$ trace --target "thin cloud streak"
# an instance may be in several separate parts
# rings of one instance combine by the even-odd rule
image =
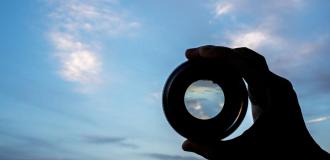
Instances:
[[[310,124],[317,124],[325,121],[330,120],[330,116],[324,116],[320,117],[306,121],[308,122],[305,123]]]
[[[156,153],[146,153],[145,156],[160,160],[202,160],[201,158],[197,158],[192,156],[188,156],[172,155],[168,154]]]
[[[111,145],[118,145],[122,147],[131,149],[135,149],[139,148],[139,146],[135,144],[128,142],[127,138],[125,137],[120,137],[106,136],[94,135],[91,135],[87,136],[83,136],[83,140],[88,143],[102,145],[110,144]]]

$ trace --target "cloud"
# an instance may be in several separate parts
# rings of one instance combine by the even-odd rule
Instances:
[[[214,9],[215,15],[215,17],[219,17],[228,13],[231,11],[232,11],[233,7],[232,3],[226,2],[225,3],[217,2],[215,5]]]
[[[61,152],[55,156],[49,155],[38,154],[40,151],[35,151],[35,153],[31,153],[31,151],[27,151],[26,148],[33,148],[34,146],[25,147],[27,146],[22,147],[20,146],[4,145],[0,145],[0,159],[3,160],[77,160],[77,159],[81,160],[97,159],[97,157],[94,157],[82,154],[83,153],[72,153],[72,156],[63,156],[63,152]],[[75,155],[79,155],[82,157],[77,156]]]
[[[77,152],[66,148],[59,143],[55,142],[50,139],[46,139],[44,138],[27,135],[25,134],[23,135],[18,132],[14,132],[14,131],[7,128],[5,129],[0,128],[0,137],[6,140],[9,144],[0,144],[0,159],[3,160],[32,159],[35,160],[45,160],[76,159],[75,155],[83,155],[84,157],[95,158],[88,155],[84,153]],[[50,152],[54,154],[62,155],[60,156],[54,156],[47,154],[45,154]],[[15,142],[11,144],[10,142]]]
[[[145,101],[148,103],[154,104],[157,103],[157,104],[161,102],[162,98],[162,91],[155,91],[153,92],[152,92],[146,95],[148,96],[145,97]]]
[[[139,22],[131,19],[122,11],[118,11],[118,1],[112,1],[96,0],[90,1],[68,0],[61,0],[57,1],[51,1],[51,4],[58,7],[49,15],[54,19],[61,22],[57,27],[59,29],[68,31],[73,32],[91,32],[94,34],[105,34],[116,35],[125,33],[132,31],[132,30],[141,26]]]
[[[207,119],[211,118],[208,114],[204,112],[205,108],[205,106],[203,106],[200,102],[201,100],[205,100],[207,99],[202,99],[194,100],[190,99],[192,100],[185,100],[185,104],[188,110],[191,114],[197,118],[202,119]]]
[[[254,50],[267,49],[283,48],[283,44],[285,44],[286,39],[282,37],[277,33],[279,25],[278,18],[273,16],[269,16],[265,15],[264,19],[262,19],[260,23],[242,24],[234,22],[233,27],[236,29],[232,29],[224,31],[224,37],[223,41],[230,47],[236,48],[237,47],[247,47]]]
[[[160,160],[202,160],[202,158],[197,158],[192,156],[188,156],[172,155],[167,154],[155,153],[146,153],[145,156],[153,158]]]
[[[292,9],[300,9],[305,5],[305,1],[303,0],[268,0],[268,1],[264,3],[260,3],[260,1],[256,0],[244,1],[246,0],[210,0],[210,1],[212,8],[212,12],[216,18],[217,17],[227,15],[235,17],[238,15],[254,13],[254,12],[261,13],[260,15],[281,14],[283,13],[292,12]]]
[[[315,124],[320,123],[325,121],[330,120],[330,116],[323,116],[321,117],[320,117],[306,121],[308,122],[305,123],[310,124]]]
[[[252,49],[259,49],[263,47],[276,46],[272,48],[279,47],[282,43],[284,38],[280,37],[277,33],[277,29],[281,24],[282,17],[287,15],[289,11],[290,12],[298,10],[305,2],[301,0],[271,0],[261,4],[259,1],[253,0],[248,2],[243,0],[222,0],[218,1],[213,1],[209,2],[213,5],[212,12],[215,17],[223,16],[226,15],[232,18],[225,22],[231,24],[230,30],[224,30],[225,34],[224,40],[226,45],[228,45],[231,47],[248,47]],[[249,16],[254,17],[251,21],[245,21],[246,16],[249,17]]]
[[[191,84],[188,88],[186,92],[186,96],[190,97],[203,94],[218,94],[222,93],[222,91],[221,87],[217,84],[211,81],[205,80],[200,80]]]
[[[211,85],[210,87],[204,86],[191,85],[187,90],[188,92],[193,94],[194,93],[198,94],[207,93],[215,93],[219,92],[218,88],[214,88],[214,85],[211,89]]]
[[[100,83],[100,75],[101,71],[102,63],[99,57],[90,49],[89,49],[88,45],[84,43],[74,39],[74,37],[69,34],[63,33],[52,33],[51,39],[56,48],[57,52],[55,56],[60,60],[61,65],[59,73],[66,80],[73,82],[78,82],[82,84],[96,83]]]
[[[224,96],[221,87],[215,83],[212,82],[212,81],[200,80],[193,83],[188,87],[184,96],[184,102],[189,112],[194,116],[201,119],[208,119],[212,117],[213,117],[220,112],[223,106],[224,100]]]
[[[12,147],[4,146],[0,146],[0,159],[5,160],[12,160],[23,159],[23,157],[26,158],[30,158],[29,152],[28,154],[26,151],[23,151],[19,149]],[[32,159],[36,158],[34,155],[33,158],[30,159]]]
[[[112,1],[96,0],[90,1],[68,0],[58,0],[60,1],[49,0],[49,5],[53,8],[49,15],[52,24],[48,34],[51,42],[54,47],[55,56],[59,60],[60,65],[58,73],[64,80],[76,83],[80,87],[76,90],[82,93],[86,93],[92,91],[103,82],[103,61],[101,57],[101,50],[103,46],[102,39],[105,36],[109,37],[128,36],[134,33],[133,31],[142,26],[139,22],[132,19],[124,12],[119,9],[119,1]]]
[[[184,102],[187,109],[191,114],[200,119],[208,119],[217,115],[222,110],[224,103],[224,101],[222,100],[215,100],[203,98],[195,98],[187,99],[185,98]]]
[[[247,47],[252,49],[256,49],[264,45],[268,42],[271,41],[271,37],[267,33],[260,31],[258,31],[254,30],[256,31],[251,31],[236,35],[230,36],[229,35],[230,42],[230,46],[234,48],[239,47],[243,47],[241,46]]]
[[[234,0],[232,1],[212,1],[211,2],[215,7],[219,4],[223,4],[230,3],[231,8],[230,12],[226,12],[226,16],[231,16],[232,18],[225,22],[231,25],[222,31],[222,36],[214,36],[219,38],[219,43],[222,45],[226,45],[232,47],[247,47],[262,53],[268,59],[272,60],[270,66],[281,72],[285,72],[285,68],[291,67],[298,67],[304,64],[311,59],[308,58],[317,56],[318,50],[323,47],[328,40],[328,35],[320,32],[319,35],[307,35],[310,37],[308,40],[299,38],[295,40],[292,36],[285,34],[286,30],[284,22],[291,21],[290,16],[298,14],[303,7],[307,6],[305,1],[301,0],[284,0],[274,1],[276,0],[267,1],[267,3],[260,4],[259,1],[250,1],[248,2],[240,0]],[[247,17],[252,17],[250,21],[246,21]],[[219,24],[224,21],[219,20]],[[246,16],[242,16],[243,13]]]
[[[231,2],[232,9],[224,15],[230,17],[223,23],[222,19],[216,19],[219,24],[223,27],[220,33],[214,36],[218,38],[219,45],[227,45],[233,47],[248,47],[262,54],[266,59],[270,68],[273,72],[282,76],[288,79],[292,82],[299,97],[305,118],[310,119],[306,124],[317,124],[329,120],[328,115],[313,119],[308,118],[311,113],[318,115],[327,110],[324,104],[328,103],[329,87],[329,66],[328,59],[330,34],[328,29],[323,27],[329,24],[325,22],[315,22],[314,26],[319,26],[317,30],[310,31],[304,27],[308,21],[309,17],[303,22],[297,21],[297,19],[304,19],[306,15],[312,16],[305,12],[311,9],[307,4],[312,2],[301,0],[291,0],[287,1],[281,0],[278,1],[272,0],[256,6],[257,1],[244,2],[241,0],[233,0],[231,1],[221,1],[221,3]],[[210,18],[214,17],[213,13]]]
[[[2,125],[0,129],[0,135],[1,137],[5,137],[8,140],[13,140],[17,142],[19,142],[15,145],[22,147],[23,146],[33,146],[28,148],[29,149],[35,150],[42,149],[50,149],[54,151],[58,151],[64,153],[69,152],[71,152],[63,148],[59,145],[55,143],[53,143],[53,141],[38,137],[28,135],[24,135],[16,132],[10,128],[3,129]]]
[[[322,69],[318,69],[322,71],[319,71],[318,74],[320,76],[315,76],[315,81],[319,82],[318,83],[318,85],[315,89],[324,93],[329,93],[330,91],[330,83],[329,85],[330,77],[330,73],[325,71],[324,72],[324,68],[323,71],[321,66],[320,68]]]
[[[329,49],[327,44],[329,40],[329,36],[326,32],[314,35],[309,35],[307,40],[295,40],[288,37],[283,37],[279,46],[278,44],[277,50],[273,49],[273,56],[270,58],[273,58],[275,67],[280,68],[291,68],[295,73],[295,69],[299,69],[301,67],[305,67],[314,63],[313,65],[308,67],[311,68],[320,67],[321,63],[317,62],[317,57],[326,57],[328,56],[323,54]],[[316,62],[319,65],[314,65]],[[321,68],[317,69],[318,70]]]
[[[34,132],[29,134],[23,132],[15,127],[10,126],[6,125],[0,125],[0,139],[4,140],[3,143],[0,143],[0,160],[19,160],[23,159],[30,160],[71,160],[100,159],[90,153],[84,152],[68,146],[71,141],[64,141],[68,143],[62,143],[64,139],[60,138],[55,138],[51,136],[41,135],[40,132]]]
[[[127,142],[128,141],[127,138],[123,137],[104,136],[97,135],[91,135],[87,136],[83,136],[83,140],[88,143],[96,144],[101,145],[109,144],[114,145],[118,145],[127,148],[134,149],[139,148],[139,146],[135,144]]]

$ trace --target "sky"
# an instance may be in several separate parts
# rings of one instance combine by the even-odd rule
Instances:
[[[129,159],[140,160],[202,160],[200,156],[182,151],[181,143],[185,140],[173,130],[165,119],[162,108],[161,96],[164,83],[171,72],[180,64],[185,61],[184,52],[188,48],[209,44],[231,47],[248,47],[265,56],[271,70],[291,81],[297,93],[306,124],[312,136],[321,147],[330,153],[330,62],[330,12],[330,0],[269,0],[265,1],[225,0],[187,0],[179,1],[169,0],[165,1],[145,0],[134,1],[108,0],[31,0],[27,1],[15,0],[2,0],[0,4],[0,111],[0,160],[104,160]],[[253,123],[249,112],[238,132],[234,133],[233,137],[238,135]]]
[[[209,80],[198,80],[189,85],[187,89],[186,90],[184,97],[184,103],[189,113],[195,117],[199,119],[209,119],[214,117],[220,113],[223,108],[225,101],[225,99],[223,91],[221,87],[215,83]]]

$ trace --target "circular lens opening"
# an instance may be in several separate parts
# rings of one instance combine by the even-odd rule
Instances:
[[[220,86],[213,82],[209,80],[198,80],[191,84],[187,89],[185,93],[184,100],[185,105],[189,113],[196,118],[206,120],[214,117],[220,113],[223,107],[225,98],[224,99],[224,94]]]

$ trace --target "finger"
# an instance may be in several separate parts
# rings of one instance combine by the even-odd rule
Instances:
[[[187,49],[185,53],[187,59],[197,59],[199,56],[198,48],[189,48],[191,49]]]
[[[187,140],[182,144],[182,148],[184,151],[193,152],[202,156],[206,158],[208,158],[212,155],[210,154],[211,152],[211,148],[209,147],[197,144],[188,140]]]
[[[249,96],[253,107],[252,107],[254,118],[255,119],[267,108],[268,92],[269,85],[269,80],[272,76],[271,72],[270,72],[265,58],[261,55],[249,49],[244,47],[245,48],[237,48],[233,49],[234,53],[234,60],[237,64],[236,63],[237,68],[241,71],[243,77],[248,84]]]
[[[234,53],[233,60],[238,64],[236,64],[241,71],[245,80],[253,82],[258,81],[262,77],[267,77],[270,72],[266,61],[264,57],[256,52],[252,50],[245,47],[241,48],[237,48],[233,49]]]
[[[219,60],[227,62],[225,63],[230,63],[241,72],[242,75],[248,84],[249,88],[249,95],[254,109],[253,109],[255,117],[258,117],[263,110],[257,107],[261,106],[266,108],[267,92],[267,78],[271,75],[266,62],[265,58],[261,55],[247,48],[239,48],[231,49],[226,47],[218,46],[207,45],[202,47],[188,49],[186,52],[186,56],[189,60],[198,59]]]
[[[210,59],[214,60],[215,59],[222,59],[228,57],[229,54],[233,52],[230,48],[219,46],[205,45],[207,46],[200,46],[202,47],[188,49],[186,52],[186,57],[190,60],[194,59],[198,59],[202,58],[205,59]]]
[[[241,140],[231,141],[233,140],[223,141],[215,141],[210,143],[204,144],[195,143],[191,141],[187,140],[182,144],[182,146],[183,150],[191,152],[193,152],[202,156],[207,159],[219,159],[219,157],[221,157],[225,159],[230,158],[237,159],[233,153],[243,153],[242,147],[243,149],[247,148]]]
[[[200,146],[188,140],[186,140],[182,145],[182,149],[185,151],[193,152],[197,153],[195,152],[201,153],[201,152],[206,149],[204,149]]]

